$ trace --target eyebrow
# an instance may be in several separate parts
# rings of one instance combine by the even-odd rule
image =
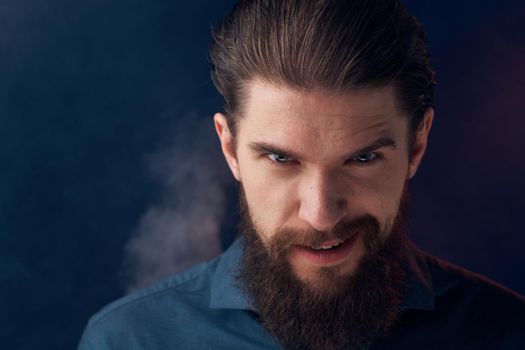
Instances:
[[[258,153],[272,153],[280,155],[287,158],[298,159],[302,158],[300,154],[293,151],[284,149],[280,147],[264,142],[252,142],[247,146],[252,150]],[[362,148],[354,152],[346,158],[351,158],[361,154],[375,151],[379,149],[384,148],[396,149],[397,145],[393,139],[389,137],[382,137],[369,145]]]
[[[375,151],[379,149],[384,148],[396,149],[397,145],[394,139],[393,139],[389,137],[384,137],[377,140],[371,144],[361,149],[360,149],[351,155],[351,157],[357,156],[357,155],[361,154]]]

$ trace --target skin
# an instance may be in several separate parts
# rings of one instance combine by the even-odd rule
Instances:
[[[386,235],[398,211],[401,197],[407,180],[415,175],[425,151],[434,113],[431,108],[427,109],[421,129],[417,133],[414,146],[409,150],[408,118],[398,106],[393,88],[365,89],[346,92],[300,91],[254,79],[248,85],[244,113],[239,119],[235,143],[223,113],[214,114],[214,122],[224,155],[233,175],[243,185],[251,218],[264,243],[269,242],[278,230],[291,229],[303,232],[314,230],[329,232],[340,220],[351,220],[366,214],[375,215]],[[321,268],[290,248],[288,259],[296,275],[302,280],[311,280]],[[365,253],[365,247],[359,235],[350,254],[336,266],[338,273],[350,275],[356,270],[359,260]]]

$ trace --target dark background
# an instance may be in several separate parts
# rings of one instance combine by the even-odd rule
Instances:
[[[221,109],[222,102],[209,80],[207,53],[211,26],[227,12],[233,1],[194,0],[190,2],[119,0],[1,0],[0,5],[0,349],[74,349],[89,316],[125,292],[130,278],[123,266],[126,245],[149,208],[156,203],[164,203],[167,185],[172,197],[178,197],[163,171],[151,171],[151,156],[176,148],[178,158],[191,157],[197,147],[213,165],[219,157],[211,123],[212,113]],[[440,83],[436,90],[437,113],[429,149],[419,173],[412,183],[412,238],[424,249],[484,275],[525,294],[523,239],[525,152],[525,128],[523,103],[525,99],[525,7],[522,1],[412,1],[406,2],[426,27],[433,61]],[[228,193],[220,227],[223,247],[231,240],[235,211],[232,182],[222,184]],[[198,161],[192,174],[202,172]]]

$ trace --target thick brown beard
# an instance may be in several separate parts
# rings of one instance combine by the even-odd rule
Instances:
[[[297,241],[293,242],[289,232],[278,232],[268,245],[264,245],[250,218],[244,194],[241,189],[240,197],[241,217],[241,231],[245,239],[245,243],[242,264],[237,280],[241,287],[251,297],[257,312],[255,317],[259,318],[265,328],[279,340],[287,349],[321,349],[325,350],[346,348],[355,349],[368,345],[389,332],[399,317],[398,307],[401,301],[404,277],[403,260],[406,235],[405,224],[406,215],[405,210],[407,195],[405,190],[397,216],[388,232],[381,232],[378,220],[369,214],[352,221],[340,224],[329,235],[344,239],[358,231],[362,234],[365,244],[366,252],[352,276],[341,276],[336,269],[330,268],[323,269],[318,276],[319,286],[324,286],[324,291],[320,291],[297,278],[286,257],[287,249],[291,244],[318,242],[318,235],[325,237],[328,233],[317,232],[314,237],[310,232],[301,236],[293,235]]]

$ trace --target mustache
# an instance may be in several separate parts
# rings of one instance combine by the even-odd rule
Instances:
[[[332,230],[326,231],[320,231],[315,229],[301,230],[286,228],[278,231],[268,244],[269,251],[276,255],[284,255],[292,245],[297,245],[317,247],[326,241],[335,239],[343,241],[352,237],[358,233],[362,234],[365,244],[368,249],[372,248],[377,245],[380,234],[380,229],[379,220],[370,214],[366,214],[357,218],[350,220],[342,221],[335,226]]]

